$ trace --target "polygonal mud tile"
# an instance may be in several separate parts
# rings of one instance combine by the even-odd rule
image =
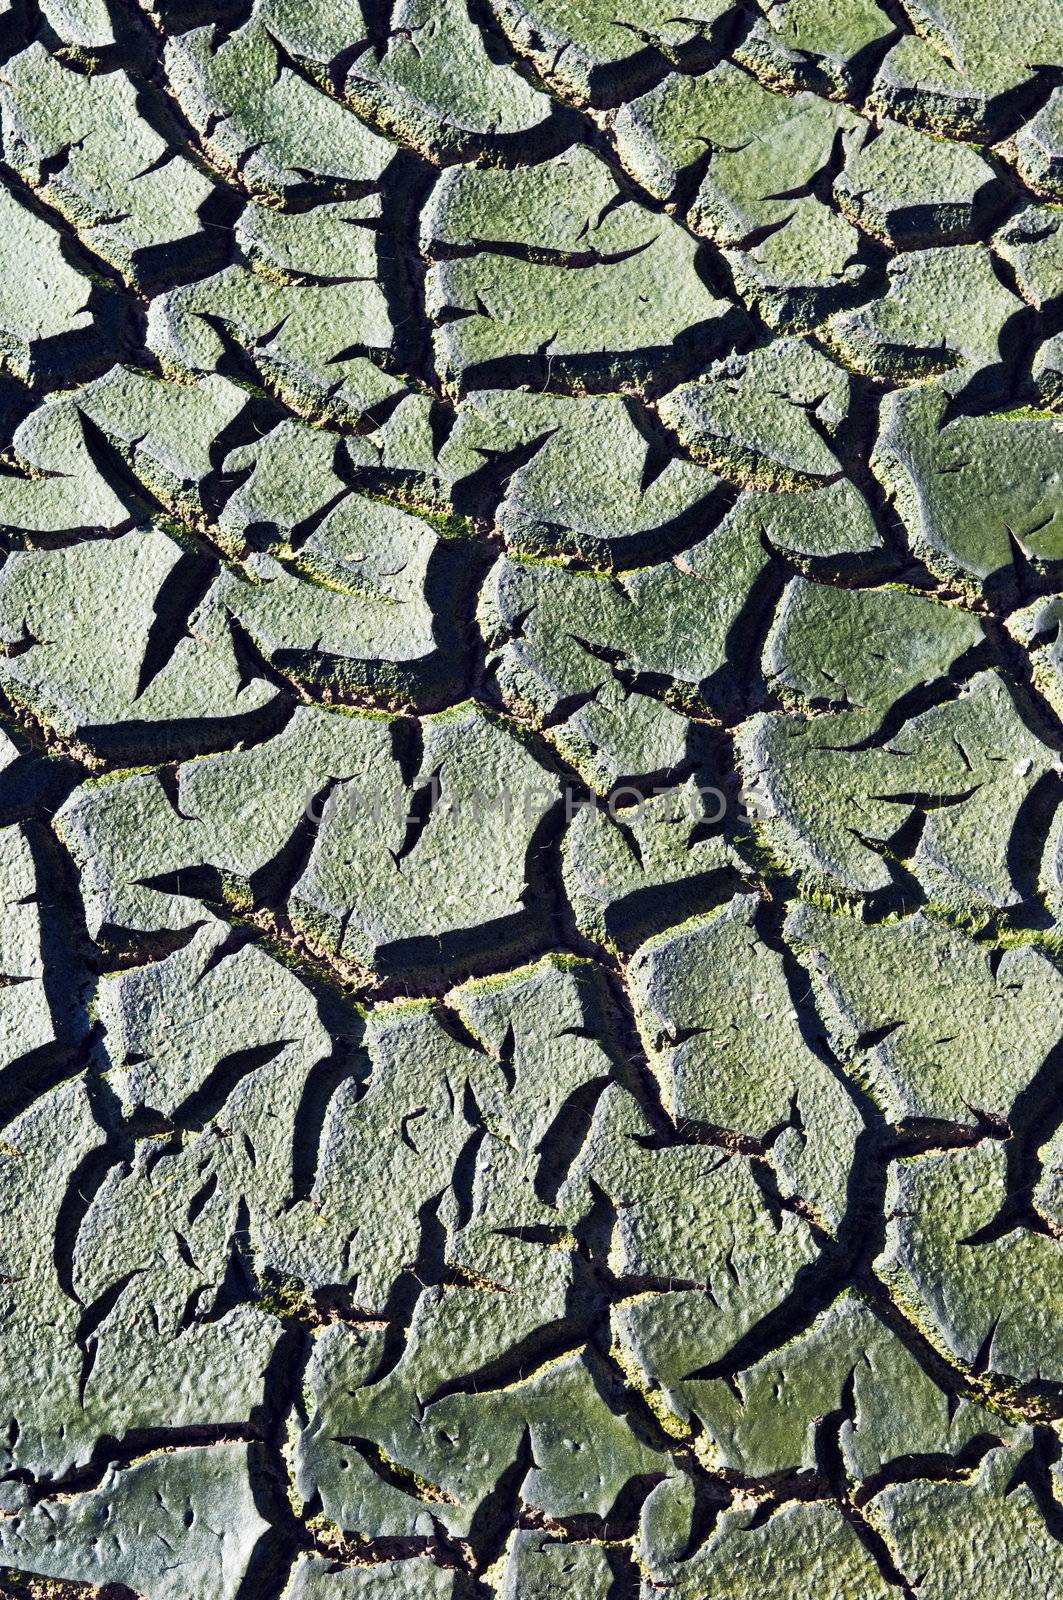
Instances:
[[[1012,580],[1013,562],[1025,560],[1038,569],[1051,569],[1063,556],[1063,530],[1059,514],[1063,506],[1063,435],[1053,417],[1024,411],[950,416],[948,391],[936,383],[888,396],[883,407],[881,428],[871,466],[896,507],[917,555],[945,580],[973,591],[995,592]]]
[[[612,1336],[628,1379],[645,1394],[661,1391],[654,1402],[669,1416],[673,1430],[687,1430],[691,1408],[690,1383],[712,1375],[754,1326],[789,1300],[797,1276],[815,1260],[819,1249],[807,1222],[774,1202],[750,1159],[699,1138],[696,1128],[688,1138],[670,1122],[656,1133],[631,1095],[614,1083],[598,1099],[588,1136],[559,1199],[565,1203],[572,1188],[593,1181],[609,1248],[609,1265],[619,1279],[611,1308]]]
[[[1004,1397],[1013,1382],[1058,1382],[1063,1356],[1057,1311],[1063,1295],[1058,1243],[1043,1224],[1032,1228],[1027,1219],[1009,1215],[1009,1162],[1007,1146],[991,1138],[969,1149],[936,1152],[899,1163],[892,1174],[887,1199],[886,1247],[876,1267],[931,1341],[951,1359],[978,1374],[986,1372]]]
[[[829,162],[839,134],[847,146],[857,143],[863,123],[850,109],[826,105],[813,94],[772,94],[746,72],[726,61],[703,75],[672,74],[618,111],[615,124],[618,153],[626,168],[656,199],[668,199],[682,176],[707,165],[689,215],[693,226],[721,244],[736,244],[757,230],[780,222],[794,210],[792,191],[806,189]]]
[[[855,370],[877,379],[905,383],[938,377],[941,389],[976,391],[979,397],[1001,391],[1005,384],[1005,367],[1024,305],[998,278],[990,252],[980,244],[948,248],[919,250],[893,259],[888,266],[888,286],[884,295],[866,306],[831,317],[825,334],[837,357]]]
[[[983,917],[989,908],[1020,906],[1035,894],[1036,859],[1031,859],[1027,820],[1056,757],[1029,729],[1011,692],[999,674],[988,670],[973,677],[956,697],[917,713],[895,729],[874,714],[840,710],[828,720],[761,712],[745,723],[738,740],[748,799],[768,843],[810,883],[859,894],[873,894],[903,880],[904,862],[934,900],[945,901],[956,911]]]
[[[1005,148],[1014,161],[1018,172],[1024,183],[1036,193],[1050,200],[1063,199],[1063,92],[1057,87],[1033,117],[1022,126]]]
[[[884,716],[908,695],[930,689],[972,657],[985,638],[980,621],[967,612],[899,587],[841,589],[796,578],[787,585],[764,646],[764,675],[785,700],[808,709],[843,711],[873,710]]]
[[[1053,309],[1063,295],[1063,235],[1059,232],[1063,219],[1063,210],[1057,207],[1029,206],[1005,223],[993,240],[993,247],[1013,268],[1020,293],[1038,312]]]
[[[149,312],[148,343],[165,368],[182,378],[225,371],[277,394],[288,408],[313,421],[353,427],[378,402],[402,393],[402,384],[384,369],[393,350],[394,332],[384,292],[364,258],[372,239],[359,239],[357,228],[351,228],[349,252],[362,257],[363,273],[320,282],[299,273],[297,264],[290,264],[281,282],[260,258],[261,271],[238,265],[155,298]],[[321,256],[308,237],[310,263]],[[276,237],[284,226],[275,224],[268,230]]]
[[[676,1600],[696,1600],[714,1592],[727,1592],[736,1600],[757,1600],[768,1591],[781,1600],[802,1600],[810,1591],[830,1594],[837,1600],[884,1600],[894,1592],[851,1522],[831,1502],[788,1500],[762,1520],[759,1511],[731,1508],[722,1512],[709,1539],[687,1559],[651,1560],[651,1568],[656,1584],[666,1584]]]
[[[492,0],[492,12],[517,55],[529,58],[536,71],[555,92],[578,103],[613,104],[654,79],[666,62],[708,58],[731,15],[729,0],[700,0],[680,18],[661,0],[637,7],[627,4],[616,13],[591,6],[575,9],[559,0]]]
[[[835,151],[856,148],[866,124],[847,108],[830,106],[811,94],[775,95],[728,62],[700,77],[673,74],[621,110],[616,121],[617,151],[628,170],[653,194],[663,200],[698,181],[695,197],[684,202],[691,228],[719,244],[738,247],[727,256],[739,288],[773,325],[805,326],[854,297],[865,269],[856,260],[860,235],[818,196],[817,183],[832,167]]]
[[[75,59],[91,59],[92,55],[114,45],[115,37],[110,14],[105,0],[45,0],[41,8],[52,30],[63,43],[71,47]]]
[[[437,324],[434,341],[440,376],[454,392],[495,384],[617,389],[622,383],[647,384],[700,363],[708,352],[730,344],[742,321],[732,305],[714,295],[697,269],[698,243],[676,223],[623,196],[608,168],[586,146],[575,146],[547,163],[515,170],[452,167],[439,179],[422,219],[422,246],[431,256],[457,255],[430,268],[426,283],[427,311]]]
[[[426,1557],[380,1562],[367,1566],[345,1568],[326,1558],[301,1555],[297,1560],[288,1586],[284,1592],[284,1600],[452,1600],[458,1578],[454,1570],[438,1566]]]
[[[705,378],[681,386],[663,398],[658,408],[661,419],[692,457],[746,488],[778,490],[809,490],[823,487],[843,475],[835,450],[845,418],[849,392],[848,375],[810,345],[792,337],[717,364]]]
[[[263,18],[255,16],[219,42],[209,26],[168,38],[165,50],[166,71],[180,107],[200,136],[210,157],[232,180],[268,198],[326,191],[375,185],[395,155],[395,147],[316,86],[283,57]]]
[[[285,886],[308,853],[325,801],[335,784],[352,781],[363,790],[366,805],[385,804],[371,782],[393,750],[388,719],[306,706],[294,709],[287,723],[271,738],[181,766],[172,784],[164,772],[125,773],[81,787],[62,809],[56,826],[79,866],[89,931],[121,940],[122,930],[184,929],[204,919],[203,898],[220,903],[231,892],[246,905],[252,882],[272,895]]]
[[[996,136],[1020,118],[1026,107],[1037,105],[1040,82],[1039,64],[1057,60],[1063,50],[1063,26],[1053,0],[1041,0],[1021,11],[1011,2],[988,7],[976,0],[914,0],[908,8],[914,31],[902,35],[886,55],[871,91],[869,107],[912,125],[954,139],[984,140]]]
[[[1048,595],[1009,615],[1006,624],[1008,631],[1023,649],[1029,660],[1032,680],[1038,692],[1044,696],[1058,716],[1063,716],[1063,641],[1060,637],[1060,629],[1063,622],[1063,595]]]
[[[68,70],[38,42],[6,64],[0,99],[6,152],[15,169],[70,221],[87,247],[137,285],[153,285],[194,260],[201,268],[222,257],[224,230],[210,226],[212,212],[224,198],[210,179],[179,150],[168,145],[138,108],[138,88],[121,68],[89,75]]]
[[[849,218],[896,250],[964,242],[1006,201],[1006,190],[984,157],[970,146],[944,141],[903,125],[886,123],[873,141],[867,141],[852,154],[833,185],[836,199]]]
[[[871,926],[850,915],[834,914],[805,905],[794,908],[787,922],[787,936],[811,970],[836,1049],[859,1072],[887,1116],[895,1121],[978,1125],[980,1117],[999,1130],[1056,1045],[1060,1032],[1056,1020],[1061,977],[1046,956],[1032,947],[1007,948],[1002,954],[920,913]],[[1021,1044],[1013,1030],[1023,1017]]]
[[[383,703],[437,704],[461,684],[456,668],[465,651],[460,628],[461,601],[469,595],[471,574],[461,546],[441,539],[425,521],[395,507],[352,494],[333,507],[296,548],[280,546],[275,554],[252,555],[247,562],[248,577],[228,571],[218,584],[217,603],[237,621],[258,656],[280,674],[327,701],[368,695]]]
[[[135,1591],[150,1585],[160,1600],[184,1600],[192,1583],[221,1600],[233,1600],[246,1576],[256,1545],[269,1527],[257,1509],[249,1473],[251,1451],[243,1444],[220,1444],[149,1455],[129,1465],[108,1466],[94,1486],[69,1495],[59,1494],[18,1511],[0,1525],[0,1555],[6,1563],[60,1580],[72,1578],[103,1585],[117,1583]],[[182,1552],[179,1563],[172,1560],[176,1547]]]
[[[217,565],[209,555],[183,549],[161,529],[145,527],[116,538],[12,554],[0,571],[0,681],[7,695],[58,736],[111,756],[224,742],[263,724],[255,715],[275,701],[277,690],[261,678],[244,681],[222,595],[214,583]],[[96,647],[95,671],[85,675],[87,651]]]
[[[851,99],[879,58],[885,44],[896,29],[892,19],[872,0],[761,0],[764,14],[735,48],[734,57],[770,87],[785,91],[806,90],[837,99]]]
[[[395,757],[380,766],[368,796],[340,783],[329,798],[305,871],[292,888],[292,916],[338,955],[384,972],[489,957],[495,965],[502,950],[517,950],[536,935],[541,913],[531,852],[560,793],[560,782],[521,739],[519,730],[469,704],[422,720],[423,748],[406,771]]]
[[[1023,1451],[1019,1446],[991,1450],[973,1472],[951,1482],[918,1480],[889,1485],[867,1503],[868,1518],[880,1532],[901,1571],[919,1573],[921,1590],[928,1600],[942,1600],[961,1591],[974,1600],[993,1600],[1001,1585],[1007,1586],[1016,1561],[1021,1560],[1027,1592],[1038,1600],[1049,1600],[1061,1583],[1061,1562],[1058,1543],[1047,1529],[1039,1502],[1027,1482],[1017,1481],[1023,1469]]]
[[[1013,1431],[1003,1418],[970,1399],[959,1400],[938,1388],[903,1342],[855,1291],[848,1290],[810,1324],[736,1376],[733,1387],[718,1379],[700,1386],[698,1407],[721,1467],[756,1477],[816,1469],[818,1438],[828,1417],[840,1421],[839,1441],[846,1468],[858,1479],[885,1473],[908,1457],[955,1458],[967,1447],[1011,1437]]]
[[[732,712],[740,694],[741,628],[756,614],[760,588],[771,562],[761,543],[756,515],[732,513],[716,531],[668,561],[611,578],[567,571],[545,562],[503,559],[491,570],[480,597],[480,623],[491,650],[488,660],[507,705],[541,723],[555,745],[593,787],[605,793],[616,783],[699,762],[707,734],[683,713],[714,719]]]
[[[42,426],[49,417],[68,450],[73,439],[78,439],[85,455],[127,507],[127,517],[131,522],[139,512],[155,510],[161,504],[171,515],[194,526],[204,524],[213,508],[212,486],[221,463],[218,457],[218,437],[238,438],[253,430],[247,390],[213,373],[196,383],[177,384],[132,367],[117,365],[97,381],[45,405],[41,414]],[[132,473],[134,484],[123,481]]]
[[[640,1028],[670,1116],[689,1136],[716,1131],[736,1147],[763,1158],[774,1171],[781,1192],[804,1200],[835,1229],[845,1213],[851,1161],[860,1121],[853,1102],[831,1065],[809,1042],[809,1019],[799,1012],[800,993],[791,991],[785,959],[759,934],[755,920],[757,896],[740,895],[720,912],[653,939],[635,954],[630,967]]]
[[[724,790],[691,777],[681,786],[641,799],[618,791],[606,807],[581,806],[574,816],[563,843],[563,881],[576,925],[584,936],[615,951],[633,946],[649,934],[690,917],[713,902],[738,865],[738,857],[720,828],[731,798]]]
[[[459,480],[455,495],[486,467],[502,468],[502,493],[493,517],[509,547],[528,554],[574,556],[606,568],[650,560],[686,545],[716,519],[711,510],[720,498],[720,479],[700,465],[670,456],[651,416],[632,398],[617,395],[570,397],[509,391],[470,395],[441,454],[444,467]]]
[[[606,1600],[614,1581],[614,1569],[609,1560],[609,1552],[600,1545],[562,1542],[535,1531],[517,1531],[509,1547],[500,1592],[500,1600],[549,1600],[553,1596],[566,1591],[577,1592],[587,1600]]]
[[[496,59],[467,8],[453,0],[403,0],[392,15],[385,49],[356,54],[343,83],[344,99],[372,123],[433,159],[444,155],[465,160],[524,156],[556,138],[550,98]]]
[[[123,308],[111,289],[77,271],[65,257],[61,232],[18,200],[6,187],[0,186],[0,363],[25,383],[55,383],[57,379],[96,370],[121,328]]]

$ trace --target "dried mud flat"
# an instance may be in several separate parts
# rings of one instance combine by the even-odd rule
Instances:
[[[1063,1591],[1063,16],[1058,0],[701,0],[681,16],[659,0],[222,0],[2,0],[0,50],[0,1594],[20,1600],[1005,1600],[1058,1600]]]

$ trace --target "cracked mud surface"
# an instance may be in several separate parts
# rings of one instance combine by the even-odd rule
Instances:
[[[702,0],[688,13],[586,0],[224,0],[3,0],[0,37],[0,1593],[15,1600],[711,1600],[1059,1600],[1063,1584],[1063,18],[1058,0]]]

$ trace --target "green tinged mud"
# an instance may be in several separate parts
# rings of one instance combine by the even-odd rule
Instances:
[[[1059,1600],[1063,1576],[1063,18],[1057,0],[702,0],[688,8],[581,0],[222,0],[7,0],[0,19],[0,1590],[15,1600],[995,1600]]]

